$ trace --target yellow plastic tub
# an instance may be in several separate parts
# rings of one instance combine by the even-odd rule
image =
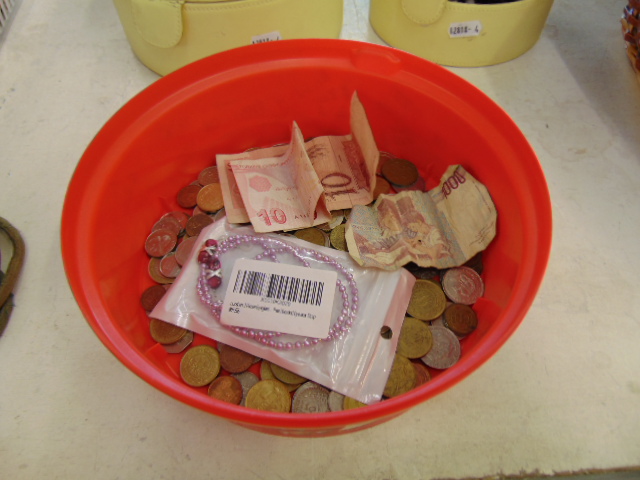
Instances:
[[[343,0],[114,0],[123,28],[135,54],[143,64],[160,75],[164,75],[198,59],[232,48],[275,40],[307,38],[337,38],[340,34],[343,22]]]
[[[532,48],[538,40],[554,0],[520,0],[497,4],[469,4],[445,0],[371,0],[370,21],[373,28],[382,39],[391,45],[442,65],[465,67],[493,65],[514,59]]]

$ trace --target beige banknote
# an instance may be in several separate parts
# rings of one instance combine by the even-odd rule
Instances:
[[[494,237],[496,232],[497,211],[487,189],[461,166],[453,165],[448,168],[442,177],[439,186],[427,192],[405,191],[395,195],[381,195],[372,207],[359,206],[353,207],[346,229],[346,239],[350,254],[360,265],[390,270],[398,268],[412,261],[424,267],[448,268],[463,264],[477,253],[485,249]]]
[[[324,191],[307,155],[303,138],[298,125],[294,123],[292,130],[292,139],[283,155],[255,159],[247,158],[235,158],[227,161],[232,173],[248,217],[256,232],[267,232],[305,228],[331,221],[331,215],[326,206]]]

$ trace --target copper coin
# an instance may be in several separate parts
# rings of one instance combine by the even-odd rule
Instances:
[[[182,230],[184,230],[187,222],[190,217],[190,215],[182,211],[172,211],[164,215],[166,216],[170,216],[174,218],[178,221],[181,226]]]
[[[141,296],[141,303],[144,310],[148,312],[152,311],[164,295],[166,293],[166,289],[161,285],[153,285],[144,290]]]
[[[410,185],[404,186],[397,185],[393,185],[395,191],[398,193],[405,191],[418,191],[422,192],[426,191],[426,182],[422,177],[418,177],[416,181]]]
[[[210,384],[218,375],[220,371],[220,363],[218,351],[213,347],[209,345],[198,345],[187,350],[182,359],[180,365],[180,373],[183,380],[190,386],[199,387]]]
[[[192,212],[192,216],[194,216],[200,214],[207,214],[207,212],[206,212],[196,205],[193,209]]]
[[[442,287],[447,297],[455,303],[470,305],[474,304],[484,293],[484,284],[481,277],[476,271],[469,267],[462,266],[448,269],[442,278]]]
[[[379,154],[379,158],[377,172],[375,173],[380,174],[382,169],[382,168],[387,161],[392,159],[396,159],[397,157],[391,153],[380,151]]]
[[[213,183],[202,187],[197,196],[197,204],[204,212],[216,212],[224,207],[224,203],[222,194],[221,183]]]
[[[214,221],[210,215],[204,214],[198,214],[191,217],[187,223],[186,228],[186,233],[191,237],[197,237],[200,233],[203,228],[209,225]]]
[[[158,220],[153,226],[151,230],[153,232],[157,230],[168,230],[172,232],[177,236],[181,234],[184,228],[178,219],[172,216],[165,215]]]
[[[398,158],[391,158],[386,160],[381,169],[382,174],[392,185],[397,186],[404,187],[412,185],[419,179],[419,173],[417,167],[411,162],[407,160]]]
[[[416,371],[416,388],[428,382],[431,378],[430,372],[426,366],[422,363],[416,362],[412,362],[413,367]]]
[[[174,278],[165,277],[160,271],[160,263],[161,259],[156,257],[152,257],[149,262],[148,268],[148,272],[150,276],[156,283],[163,284],[170,284],[174,282]]]
[[[190,346],[193,341],[194,337],[194,333],[191,331],[187,331],[187,333],[178,341],[174,343],[170,344],[163,344],[164,349],[167,353],[174,354],[180,353]]]
[[[177,277],[180,272],[181,268],[176,259],[174,252],[170,252],[163,257],[160,261],[159,268],[162,275],[168,278],[173,278]]]
[[[269,411],[285,413],[290,412],[291,408],[291,397],[289,392],[285,386],[278,380],[272,379],[270,380],[261,380],[252,387],[247,394],[246,401],[246,407],[265,411]]]
[[[181,340],[186,335],[188,331],[185,329],[161,320],[154,318],[150,318],[150,333],[153,340],[161,344],[167,344],[165,345],[173,344]]]
[[[445,309],[443,316],[443,325],[448,328],[455,334],[462,337],[470,334],[477,328],[478,320],[476,312],[469,305],[456,304],[452,304]]]
[[[193,249],[193,248],[197,243],[198,237],[185,237],[178,245],[176,250],[175,255],[176,260],[181,267],[186,264]]]
[[[198,184],[205,186],[209,184],[216,183],[220,182],[218,170],[217,166],[214,165],[206,168],[201,171],[198,176]]]
[[[191,184],[184,187],[178,192],[177,197],[177,202],[180,207],[187,209],[195,207],[197,204],[197,199],[198,193],[202,187],[196,184]]]
[[[300,387],[293,396],[292,405],[292,413],[321,413],[330,412],[328,400],[329,396],[329,390],[311,382],[307,382]],[[302,388],[309,383],[316,386],[306,388]]]
[[[375,176],[375,184],[373,192],[373,200],[375,201],[380,195],[384,194],[388,194],[392,193],[392,186],[385,178],[380,176]]]
[[[411,361],[402,355],[396,354],[394,358],[393,365],[383,392],[384,397],[391,398],[400,395],[409,391],[415,387],[416,381],[416,373]]]
[[[249,369],[254,362],[255,356],[237,348],[219,343],[218,347],[220,355],[220,362],[223,369],[231,373],[240,373]]]
[[[437,369],[446,369],[456,364],[460,357],[461,352],[460,343],[455,334],[445,327],[431,326],[431,331],[433,338],[433,346],[429,352],[420,360],[428,366]]]
[[[158,229],[150,233],[145,242],[145,250],[148,255],[152,257],[162,257],[173,250],[177,242],[177,236],[175,232],[167,229]]]
[[[243,395],[243,391],[241,383],[235,378],[231,376],[220,376],[214,380],[209,386],[208,391],[209,396],[225,402],[237,405],[242,401]]]

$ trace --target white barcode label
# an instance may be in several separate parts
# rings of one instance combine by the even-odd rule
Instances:
[[[244,259],[240,259],[235,262],[224,298],[220,321],[224,324],[248,328],[273,331],[309,337],[322,338],[327,336],[330,328],[337,276],[337,272],[272,262]]]
[[[268,42],[273,41],[282,40],[282,37],[279,31],[275,31],[267,33],[253,36],[250,44],[255,44]]]
[[[449,34],[450,38],[456,38],[478,36],[482,31],[482,25],[480,21],[468,21],[466,22],[454,23],[450,24],[449,30]]]

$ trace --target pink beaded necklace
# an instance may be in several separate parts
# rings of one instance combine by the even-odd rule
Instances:
[[[223,302],[213,298],[212,291],[219,288],[222,282],[220,256],[243,245],[255,245],[262,248],[262,252],[254,256],[255,260],[270,260],[277,263],[279,255],[291,255],[303,266],[312,268],[306,256],[318,262],[327,264],[338,272],[344,278],[345,282],[338,278],[336,285],[342,297],[342,310],[325,338],[307,338],[293,342],[284,342],[276,339],[284,334],[279,332],[256,330],[233,326],[226,327],[237,334],[249,338],[267,346],[280,350],[291,350],[312,347],[321,342],[330,342],[336,339],[341,339],[350,329],[357,314],[359,303],[357,283],[349,270],[333,258],[315,250],[296,247],[284,241],[266,236],[232,235],[219,242],[214,239],[207,239],[197,257],[200,268],[197,287],[199,298],[219,322]]]

